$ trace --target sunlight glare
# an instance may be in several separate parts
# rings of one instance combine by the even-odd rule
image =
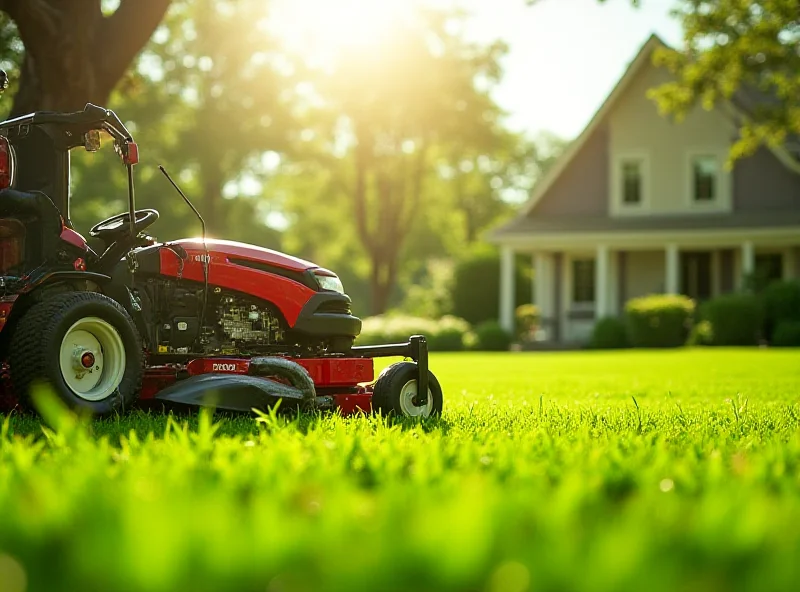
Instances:
[[[398,20],[407,17],[414,3],[409,0],[275,0],[272,6],[270,22],[272,31],[280,37],[289,49],[297,52],[314,61],[326,61],[333,54],[352,49],[369,49],[379,44]]]

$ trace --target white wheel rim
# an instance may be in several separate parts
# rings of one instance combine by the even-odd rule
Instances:
[[[114,393],[123,379],[126,362],[125,348],[121,337],[117,330],[107,322],[97,317],[87,317],[78,321],[71,326],[63,338],[60,350],[60,370],[66,384],[78,397],[88,401],[100,401]]]
[[[416,379],[411,379],[402,388],[400,392],[399,402],[402,413],[406,416],[415,416],[427,417],[431,415],[433,408],[433,395],[429,386],[428,391],[427,403],[423,406],[418,406],[414,404],[413,399],[417,396],[418,388]]]

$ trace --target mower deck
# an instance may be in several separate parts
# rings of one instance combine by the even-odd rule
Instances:
[[[285,358],[303,367],[308,373],[315,385],[318,407],[325,409],[336,408],[344,415],[350,415],[360,411],[371,412],[372,387],[370,383],[374,382],[374,364],[372,358],[350,357],[329,358]],[[244,376],[249,375],[251,359],[235,357],[214,358],[195,358],[185,365],[172,364],[160,366],[151,366],[144,375],[140,401],[158,400],[158,393],[184,378],[212,374],[235,375]]]
[[[426,339],[422,336],[414,336],[405,344],[353,347],[351,356],[336,356],[313,358],[284,358],[304,368],[314,385],[317,407],[323,409],[337,409],[343,415],[350,415],[362,411],[368,413],[372,411],[373,386],[375,381],[374,358],[399,356],[411,359],[418,364],[419,373],[418,380],[422,387],[418,391],[426,394],[428,386],[428,353]],[[153,356],[144,377],[140,400],[144,402],[159,400],[159,395],[163,390],[178,384],[183,379],[207,375],[251,376],[251,363],[254,358],[240,357],[206,357],[194,358],[183,363],[173,363],[157,364],[158,356]],[[260,377],[266,380],[273,380],[286,383],[285,379],[277,377]],[[220,406],[224,407],[224,396]],[[253,406],[257,406],[254,399]]]

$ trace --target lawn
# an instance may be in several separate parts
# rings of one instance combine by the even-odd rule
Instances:
[[[0,436],[0,590],[160,591],[167,590],[325,591],[330,590],[443,590],[508,592],[531,590],[786,590],[795,588],[800,568],[800,351],[689,350],[664,352],[434,355],[430,363],[445,388],[445,416],[422,425],[391,425],[377,418],[263,416],[259,419],[188,420],[141,413],[84,427],[60,416],[58,432],[45,431],[31,418],[10,417]]]

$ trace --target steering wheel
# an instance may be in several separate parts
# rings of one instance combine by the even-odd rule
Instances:
[[[125,237],[129,234],[129,225],[130,216],[129,211],[109,218],[97,224],[90,229],[89,233],[91,237],[99,238],[103,240],[108,244],[116,242]],[[157,221],[159,217],[159,212],[153,209],[135,210],[134,230],[137,234]]]

